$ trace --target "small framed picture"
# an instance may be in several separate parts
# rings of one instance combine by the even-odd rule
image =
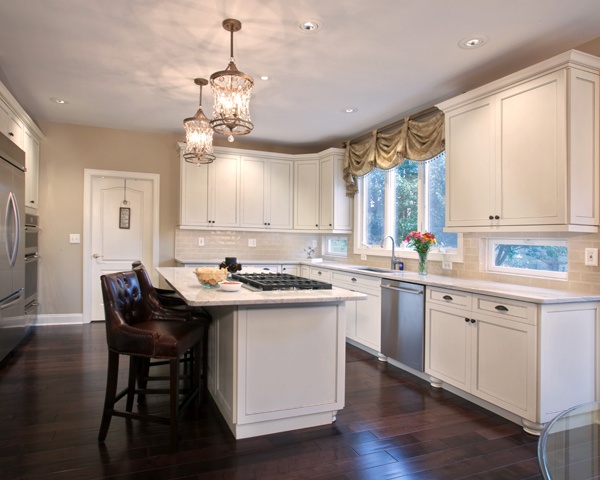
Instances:
[[[119,226],[120,229],[130,229],[130,208],[128,207],[120,207]]]

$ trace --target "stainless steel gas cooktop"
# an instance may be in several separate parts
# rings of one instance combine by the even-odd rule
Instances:
[[[310,290],[323,289],[331,289],[332,285],[328,283],[288,274],[258,273],[252,274],[234,273],[230,276],[235,280],[242,282],[246,286],[259,290],[267,291],[276,290],[301,290],[306,289]]]

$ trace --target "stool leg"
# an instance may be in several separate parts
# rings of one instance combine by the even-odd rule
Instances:
[[[200,397],[204,395],[202,386],[203,384],[202,378],[201,361],[201,356],[204,352],[199,343],[193,347],[193,356],[194,362],[191,374],[191,382],[190,389],[196,389],[196,395],[194,404],[197,412],[200,406],[201,400],[203,401],[204,397]]]
[[[140,365],[139,369],[138,384],[138,389],[145,389],[147,386],[147,377],[149,376],[150,362],[150,358],[141,358],[139,361]],[[146,396],[145,394],[138,394],[137,404],[142,404],[145,402]]]
[[[173,452],[177,450],[178,440],[178,425],[179,395],[180,359],[171,359],[170,362],[170,432],[171,448]]]
[[[129,356],[129,370],[128,385],[126,405],[126,411],[131,413],[133,406],[134,399],[136,388],[136,382],[138,378],[140,371],[140,362],[138,357],[133,356]]]
[[[105,399],[103,412],[98,439],[99,442],[103,442],[107,435],[114,409],[114,403],[116,395],[118,378],[119,358],[119,354],[109,350],[108,357],[108,362],[107,383],[105,395]]]
[[[202,354],[202,372],[200,392],[202,396],[202,401],[206,402],[208,394],[207,381],[208,383],[208,355],[209,327],[207,324],[203,330],[202,349],[201,356]]]

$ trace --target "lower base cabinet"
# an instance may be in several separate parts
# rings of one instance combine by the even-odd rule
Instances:
[[[541,305],[430,287],[427,291],[426,313],[425,372],[429,375],[433,386],[441,387],[444,382],[521,417],[524,429],[533,434],[539,434],[544,424],[561,412],[573,406],[597,399],[597,333],[599,305],[594,302],[552,305]]]
[[[367,347],[378,353],[381,351],[381,303],[380,280],[381,279],[362,275],[356,275],[343,272],[333,271],[331,281],[334,286],[357,292],[363,293],[367,295],[367,301],[349,302],[346,303],[346,337],[351,340]]]

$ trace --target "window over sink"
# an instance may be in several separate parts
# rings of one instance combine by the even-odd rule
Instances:
[[[412,230],[429,231],[435,234],[438,244],[431,252],[431,259],[442,253],[450,256],[451,261],[462,261],[462,234],[442,232],[445,225],[446,173],[445,151],[428,162],[416,162],[408,159],[398,166],[387,171],[376,169],[358,180],[359,186],[356,202],[355,246],[353,253],[375,255],[389,255],[392,246],[388,240],[382,249],[381,244],[386,235],[392,235],[400,248],[396,250],[397,254],[404,257],[416,257],[416,253],[406,247],[403,241]]]

